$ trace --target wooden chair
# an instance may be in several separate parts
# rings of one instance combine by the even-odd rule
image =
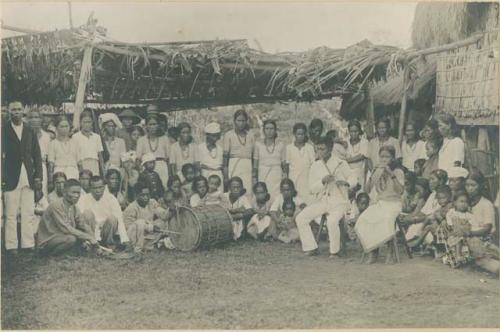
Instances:
[[[395,234],[392,239],[392,244],[397,263],[401,263],[399,252],[398,239],[399,236],[399,240],[403,245],[405,249],[406,254],[407,254],[409,259],[413,258],[410,247],[408,245],[406,239],[404,230],[402,226],[397,219],[395,224],[396,230]],[[361,264],[364,260],[366,255],[364,251],[363,251],[361,259]]]
[[[344,224],[344,218],[343,218],[339,221],[340,233],[340,249],[341,247],[340,252],[344,252],[347,235],[346,234]],[[326,225],[327,214],[323,214],[320,221],[319,228],[317,232],[315,237],[316,243],[319,243],[322,232],[325,227],[326,229]]]

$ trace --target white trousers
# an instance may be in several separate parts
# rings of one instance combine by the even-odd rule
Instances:
[[[18,249],[17,219],[19,208],[21,213],[21,248],[33,248],[35,244],[34,237],[34,223],[35,219],[34,210],[34,191],[26,186],[21,188],[17,188],[12,191],[7,191],[3,193],[5,202],[5,246],[7,250]]]
[[[315,238],[310,225],[311,221],[319,222],[320,218],[323,214],[327,214],[326,222],[328,231],[330,250],[330,254],[337,254],[340,249],[340,242],[341,236],[339,224],[340,220],[344,217],[347,205],[344,202],[336,204],[329,203],[326,199],[321,199],[315,203],[304,208],[296,217],[296,221],[303,251],[310,251],[318,248]]]

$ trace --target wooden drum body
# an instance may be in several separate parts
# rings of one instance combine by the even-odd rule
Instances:
[[[169,236],[175,248],[181,251],[193,251],[199,249],[207,249],[233,240],[232,218],[228,210],[219,205],[209,205],[191,208],[192,207],[178,207],[177,215],[170,221],[169,231],[173,231]]]

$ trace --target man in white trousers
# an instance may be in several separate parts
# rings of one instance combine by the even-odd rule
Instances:
[[[21,213],[21,248],[31,252],[35,246],[34,235],[34,188],[42,189],[42,158],[37,135],[28,125],[23,123],[23,104],[16,101],[9,104],[8,108],[11,120],[2,125],[2,190],[4,198],[5,208],[5,246],[8,254],[13,255],[17,254],[18,245],[17,222],[17,216],[19,209]]]
[[[314,237],[310,224],[313,220],[317,222],[323,214],[327,214],[327,218],[326,222],[327,226],[330,244],[330,258],[336,258],[340,249],[340,234],[339,222],[344,216],[349,205],[348,194],[349,187],[352,188],[357,184],[357,179],[356,175],[349,166],[348,163],[332,155],[333,142],[328,138],[324,137],[319,140],[315,146],[316,153],[318,158],[311,166],[309,173],[309,187],[311,192],[315,197],[315,203],[308,206],[297,215],[296,220],[302,246],[302,248],[306,255],[316,255],[318,252],[318,246]]]

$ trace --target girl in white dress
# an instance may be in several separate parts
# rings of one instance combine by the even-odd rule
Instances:
[[[262,182],[266,183],[272,201],[279,193],[280,183],[283,177],[283,171],[285,164],[285,147],[283,143],[277,140],[277,126],[275,121],[271,120],[267,120],[263,122],[264,134],[264,141],[256,143],[254,155],[253,178],[253,183]]]
[[[443,137],[443,143],[439,151],[438,168],[443,170],[448,171],[455,166],[462,166],[464,162],[465,148],[463,140],[458,135],[456,120],[452,115],[445,113],[440,113],[437,118],[439,127],[439,131]]]
[[[315,160],[315,154],[313,146],[308,142],[307,131],[307,126],[303,123],[296,123],[293,128],[293,132],[295,139],[293,143],[286,146],[286,158],[288,178],[292,180],[299,195],[303,199],[308,203],[310,203],[312,199],[309,188],[309,170],[312,164]]]
[[[183,181],[182,168],[185,164],[194,164],[197,159],[197,145],[193,142],[192,131],[191,127],[187,122],[182,122],[177,126],[179,133],[179,140],[172,145],[170,155],[170,161],[171,173],[179,176]],[[197,172],[195,169],[195,175]]]
[[[68,120],[65,116],[60,116],[55,123],[57,134],[56,138],[50,142],[48,150],[48,179],[49,183],[52,183],[52,177],[54,173],[61,172],[65,174],[68,179],[72,178],[77,180],[79,177],[77,150],[69,136],[70,130],[70,125]]]
[[[346,160],[351,168],[355,171],[357,176],[358,182],[361,186],[362,191],[365,185],[366,173],[366,162],[368,155],[368,142],[365,138],[361,137],[363,134],[362,128],[360,122],[356,120],[349,121],[348,128],[350,137],[347,143],[347,156]]]

